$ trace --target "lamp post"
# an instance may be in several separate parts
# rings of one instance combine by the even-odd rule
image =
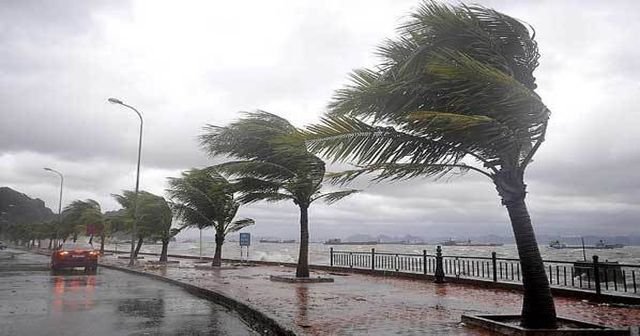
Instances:
[[[58,245],[58,243],[60,226],[62,225],[62,215],[61,217],[62,200],[63,190],[64,178],[63,174],[58,171],[55,170],[50,168],[42,168],[46,171],[48,171],[56,174],[59,175],[60,179],[60,188],[59,197],[58,218],[58,224],[56,228],[56,233],[55,237],[56,243],[56,249]]]
[[[141,113],[133,107],[124,103],[120,100],[115,98],[108,98],[108,102],[126,107],[130,109],[135,112],[138,116],[140,120],[140,125],[139,138],[138,149],[137,168],[135,189],[134,204],[134,218],[132,227],[131,240],[131,250],[130,255],[129,266],[133,266],[134,264],[135,244],[137,220],[137,209],[138,203],[137,201],[139,189],[139,180],[140,172],[141,152],[142,143],[143,125],[143,119]]]

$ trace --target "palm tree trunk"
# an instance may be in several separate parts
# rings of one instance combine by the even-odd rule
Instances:
[[[163,239],[162,242],[162,248],[159,261],[162,262],[167,262],[167,259],[169,239]]]
[[[134,251],[134,258],[137,258],[139,252],[143,243],[143,237],[139,237],[139,239],[137,243],[137,245]]]
[[[216,232],[215,237],[215,252],[212,263],[212,266],[221,266],[222,252],[222,246],[224,242],[224,233],[220,232]]]
[[[297,267],[296,272],[296,277],[300,277],[309,278],[308,250],[309,241],[308,218],[308,205],[299,205],[300,209],[300,242],[299,255]]]
[[[105,235],[103,234],[99,237],[101,238],[100,247],[100,255],[103,255],[104,253],[105,237]]]
[[[525,201],[526,191],[526,186],[520,173],[512,171],[502,171],[496,176],[494,181],[503,203],[507,208],[515,238],[521,266],[524,291],[522,313],[522,326],[530,329],[556,328],[557,324],[555,307],[550,287],[531,221]]]
[[[527,328],[556,328],[556,313],[553,299],[545,270],[526,205],[523,199],[522,201],[510,203],[506,205],[511,221],[517,246],[522,270],[524,294],[522,313],[522,325]]]

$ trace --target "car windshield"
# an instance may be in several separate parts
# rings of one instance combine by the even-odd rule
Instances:
[[[61,249],[64,250],[93,250],[94,248],[92,245],[85,243],[76,242],[76,243],[71,242],[67,242],[62,245]]]

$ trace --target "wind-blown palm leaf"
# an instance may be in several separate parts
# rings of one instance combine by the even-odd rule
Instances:
[[[330,205],[344,198],[356,193],[360,192],[362,190],[351,189],[349,190],[345,190],[333,192],[325,193],[320,195],[313,199],[313,201],[320,199],[322,199],[325,203]]]
[[[358,165],[380,164],[388,162],[393,162],[408,157],[415,163],[444,164],[454,164],[458,162],[466,155],[472,155],[481,162],[486,162],[484,158],[477,156],[471,152],[475,148],[470,145],[464,148],[463,144],[449,143],[398,131],[391,127],[371,126],[355,118],[347,116],[328,115],[322,118],[322,124],[309,126],[306,135],[309,148],[337,161],[350,160],[355,160]]]
[[[232,161],[220,164],[216,166],[216,170],[234,176],[250,176],[260,178],[284,180],[294,177],[295,173],[285,166],[282,165],[275,162],[261,161]]]
[[[289,194],[270,192],[272,193],[264,192],[247,192],[249,193],[244,193],[237,199],[241,202],[245,204],[249,204],[254,203],[260,201],[273,202],[277,202],[285,200],[292,200],[296,199],[291,195]]]
[[[199,211],[195,208],[184,204],[172,203],[172,208],[176,217],[182,219],[183,223],[185,223],[185,226],[194,226],[201,229],[215,225],[215,224],[212,220],[208,218],[206,214]]]
[[[331,183],[343,185],[348,183],[364,175],[376,175],[371,180],[377,182],[387,180],[394,181],[405,180],[417,177],[433,177],[438,179],[447,175],[454,171],[461,175],[471,170],[477,170],[483,174],[487,174],[477,168],[462,163],[456,164],[435,164],[431,165],[407,163],[391,163],[387,164],[372,165],[362,168],[327,174],[327,178]]]
[[[248,218],[243,218],[245,219],[238,220],[233,222],[228,225],[225,231],[227,233],[231,233],[239,231],[242,229],[255,224],[255,220]]]

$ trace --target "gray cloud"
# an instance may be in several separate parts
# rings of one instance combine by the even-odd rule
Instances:
[[[138,130],[137,118],[132,112],[105,102],[109,96],[118,97],[142,110],[145,118],[142,188],[162,194],[167,176],[176,176],[182,170],[215,162],[198,149],[197,137],[205,123],[223,125],[238,117],[237,111],[260,108],[279,114],[300,126],[317,121],[334,90],[345,84],[350,69],[373,65],[375,45],[394,34],[394,28],[418,1],[294,2],[181,3],[158,1],[113,1],[12,1],[3,3],[0,12],[0,118],[0,183],[45,200],[55,210],[57,203],[57,178],[41,170],[46,165],[66,172],[65,203],[78,198],[95,198],[108,210],[118,207],[109,195],[133,187]],[[534,25],[543,57],[537,73],[539,92],[553,113],[547,140],[527,173],[529,207],[538,232],[572,234],[624,234],[637,232],[640,196],[638,115],[640,80],[640,51],[635,42],[640,4],[634,1],[617,1],[614,5],[593,1],[547,1],[530,2],[492,1],[481,2]],[[510,234],[509,221],[491,182],[471,174],[446,181],[413,180],[408,182],[372,184],[362,180],[353,185],[365,191],[330,207],[319,203],[311,208],[311,233],[317,237],[342,236],[355,233],[435,235]],[[251,205],[242,209],[240,215],[256,218],[255,233],[293,238],[297,236],[297,209],[292,203]]]

